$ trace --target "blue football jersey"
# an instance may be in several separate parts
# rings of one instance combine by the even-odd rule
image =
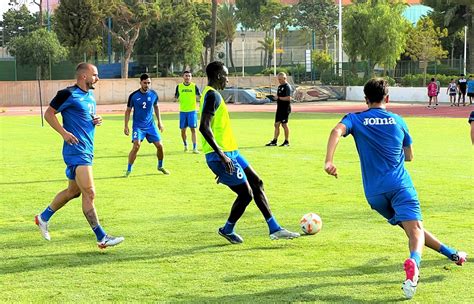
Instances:
[[[130,94],[127,105],[128,108],[133,108],[133,128],[147,128],[153,125],[154,123],[153,115],[154,111],[154,107],[158,101],[158,94],[153,90],[149,90],[144,93],[139,90],[137,90]]]
[[[470,93],[474,93],[474,80],[469,80],[467,83],[467,92]]]
[[[93,155],[94,147],[94,142],[95,126],[93,123],[93,116],[96,112],[96,102],[91,90],[90,89],[87,93],[77,86],[73,86],[57,92],[57,94],[50,103],[50,106],[62,115],[64,129],[73,134],[79,141],[76,145],[70,145],[64,142],[63,147],[63,156],[69,156],[85,154]]]
[[[403,147],[407,147],[411,145],[412,141],[408,131],[407,125],[401,117],[384,109],[376,108],[372,108],[363,112],[347,114],[340,122],[346,126],[346,133],[344,136],[351,134],[354,138],[360,160],[362,176],[365,193],[367,197],[384,193],[394,190],[413,186],[412,180],[404,166],[405,157]]]

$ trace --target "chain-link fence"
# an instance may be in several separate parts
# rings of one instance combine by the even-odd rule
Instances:
[[[329,69],[321,71],[311,65],[311,50],[301,46],[280,48],[276,49],[276,59],[273,58],[273,50],[256,47],[249,49],[244,45],[240,45],[239,48],[235,47],[231,57],[225,49],[217,50],[217,57],[228,66],[230,75],[242,77],[254,75],[273,75],[275,62],[277,71],[284,71],[291,75],[296,84],[309,82],[336,85],[349,85],[358,84],[374,74],[389,76],[399,83],[403,83],[404,75],[423,74],[423,63],[407,60],[399,61],[394,69],[386,71],[382,67],[376,66],[374,71],[370,70],[370,62],[362,61],[354,63],[344,62],[340,65],[336,63]],[[150,73],[152,77],[167,77],[180,76],[182,71],[189,68],[182,65],[166,62],[159,53],[149,55],[134,55],[129,62],[128,69],[128,77],[137,77],[143,73]],[[0,58],[0,81],[10,81],[37,80],[37,68],[33,66],[26,66],[18,64],[15,57],[6,57]],[[122,54],[114,54],[110,57],[99,57],[88,61],[97,65],[99,70],[99,76],[104,79],[122,78],[124,58]],[[463,71],[463,58],[450,58],[438,61],[427,62],[427,74],[458,75]],[[75,62],[65,61],[56,64],[52,63],[43,68],[43,79],[48,80],[74,79],[74,72]],[[191,68],[195,76],[205,76],[203,70],[209,59],[205,59]],[[330,48],[329,52],[333,58],[337,58],[336,53]]]

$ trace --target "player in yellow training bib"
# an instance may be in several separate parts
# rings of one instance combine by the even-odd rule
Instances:
[[[210,63],[206,68],[208,83],[201,95],[201,117],[199,131],[201,132],[202,150],[205,154],[206,160],[209,167],[218,177],[218,182],[226,185],[237,194],[236,198],[227,221],[224,226],[218,229],[219,234],[233,244],[243,243],[243,239],[234,230],[234,226],[243,214],[247,206],[253,199],[264,217],[269,228],[270,237],[272,240],[297,238],[301,234],[288,231],[280,226],[272,214],[263,187],[263,182],[245,158],[239,153],[237,144],[233,134],[227,107],[221,95],[217,90],[224,89],[228,80],[228,70],[222,62],[216,61]]]

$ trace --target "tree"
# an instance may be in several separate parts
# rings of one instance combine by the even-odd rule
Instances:
[[[217,0],[212,0],[211,13],[211,41],[212,39],[211,45],[210,62],[214,61],[215,56],[214,56],[216,44],[217,26],[217,6],[218,8]]]
[[[15,37],[24,36],[32,32],[38,28],[36,17],[30,13],[26,5],[22,5],[18,10],[11,8],[3,14],[4,40],[4,44],[8,44],[11,39]]]
[[[38,79],[42,79],[48,73],[46,73],[49,63],[57,63],[63,60],[67,57],[67,49],[60,44],[55,33],[53,32],[49,32],[45,29],[39,29],[21,37],[16,37],[11,40],[8,46],[8,49],[11,54],[16,57],[17,62],[22,65],[32,65],[38,67]]]
[[[101,28],[98,23],[101,17],[101,13],[95,1],[91,0],[62,0],[55,13],[55,24],[54,29],[58,36],[59,41],[69,49],[70,58],[74,61],[82,61],[84,53],[89,57],[102,51],[102,43]]]
[[[428,17],[422,17],[417,23],[416,27],[409,32],[408,43],[406,48],[406,52],[410,57],[423,63],[424,77],[424,86],[426,83],[426,76],[427,64],[429,61],[433,61],[437,59],[446,57],[447,53],[441,46],[440,38],[447,36],[447,29],[440,30],[440,28],[435,28],[432,20]]]
[[[423,4],[433,8],[434,12],[430,15],[438,26],[442,26],[438,20],[442,20],[444,27],[448,27],[448,31],[450,36],[453,34],[463,31],[465,25],[468,27],[467,38],[467,42],[469,46],[468,51],[468,55],[469,71],[474,71],[474,2],[471,0],[424,0]],[[456,41],[456,37],[450,37],[451,41]]]
[[[151,0],[147,1],[141,0],[100,0],[98,4],[102,11],[102,16],[101,21],[103,28],[111,33],[112,37],[118,41],[123,45],[125,52],[122,64],[122,78],[128,78],[128,66],[133,50],[135,43],[140,35],[140,30],[154,20],[158,19],[159,15],[159,11],[158,0]],[[107,16],[112,18],[113,25],[112,29],[109,29],[106,22]]]
[[[381,64],[389,68],[395,67],[396,63],[405,49],[407,33],[411,25],[402,15],[405,5],[403,2],[391,2],[376,0],[369,0],[364,3],[356,3],[345,8],[345,12],[343,16],[343,28],[344,50],[353,63],[359,57],[363,60],[368,60],[368,73],[373,73],[375,65]]]
[[[237,10],[236,14],[242,25],[246,29],[259,29],[259,23],[261,19],[261,7],[265,5],[268,0],[236,0],[235,3]]]
[[[272,60],[276,60],[276,58],[273,58],[273,52],[274,42],[278,44],[278,40],[274,40],[273,37],[272,31],[277,29],[275,28],[279,23],[280,19],[280,15],[283,10],[283,5],[277,0],[268,0],[264,5],[260,6],[260,17],[256,24],[257,28],[265,32],[265,38],[257,43],[262,44],[258,49],[264,51],[264,56],[267,60],[264,64],[265,68],[271,66]]]
[[[265,5],[261,6],[260,17],[257,23],[257,29],[264,31],[266,35],[270,35],[270,33],[279,23],[280,19],[280,15],[283,10],[284,6],[277,0],[268,0]]]
[[[321,37],[323,45],[323,49],[326,53],[328,50],[328,38],[332,37],[336,33],[338,18],[338,9],[333,0],[300,0],[296,7],[296,24],[311,31],[314,30],[317,36]]]
[[[196,8],[190,1],[183,1],[176,4],[171,0],[163,0],[161,4],[162,18],[154,21],[143,30],[136,46],[137,52],[141,55],[149,55],[147,56],[138,56],[140,63],[151,64],[156,64],[156,54],[158,54],[159,66],[164,75],[168,75],[170,70],[171,64],[181,64],[184,68],[187,66],[192,67],[199,64],[202,47],[202,42],[205,34],[198,27],[199,20],[197,15]]]
[[[195,22],[198,26],[201,32],[205,33],[205,36],[203,40],[203,45],[205,49],[201,55],[201,59],[202,69],[204,71],[208,62],[208,51],[212,44],[213,40],[211,33],[211,18],[212,20],[211,11],[211,3],[203,1],[205,2],[197,2],[193,4],[197,14],[198,18]],[[221,28],[222,27],[217,27],[216,38],[216,44],[219,44],[223,42],[225,36]]]
[[[313,64],[320,73],[320,79],[322,82],[323,76],[323,74],[332,67],[334,63],[330,54],[323,50],[324,51],[314,51],[312,54],[312,62]]]
[[[270,67],[273,57],[273,51],[274,41],[272,37],[271,36],[267,36],[262,40],[257,41],[261,45],[255,49],[258,50],[263,50],[265,55],[263,56],[267,59],[264,63],[264,68]]]
[[[235,66],[233,60],[233,56],[232,45],[235,38],[236,30],[238,22],[235,12],[235,9],[233,5],[229,5],[228,3],[225,3],[219,7],[218,17],[219,26],[222,30],[224,34],[225,40],[228,46],[226,49],[227,53],[225,57],[230,59],[231,66],[236,73]]]

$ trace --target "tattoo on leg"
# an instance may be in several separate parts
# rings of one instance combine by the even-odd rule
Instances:
[[[87,211],[84,212],[84,214],[91,227],[92,228],[96,227],[99,223],[98,218],[96,213],[95,208],[92,208]]]

